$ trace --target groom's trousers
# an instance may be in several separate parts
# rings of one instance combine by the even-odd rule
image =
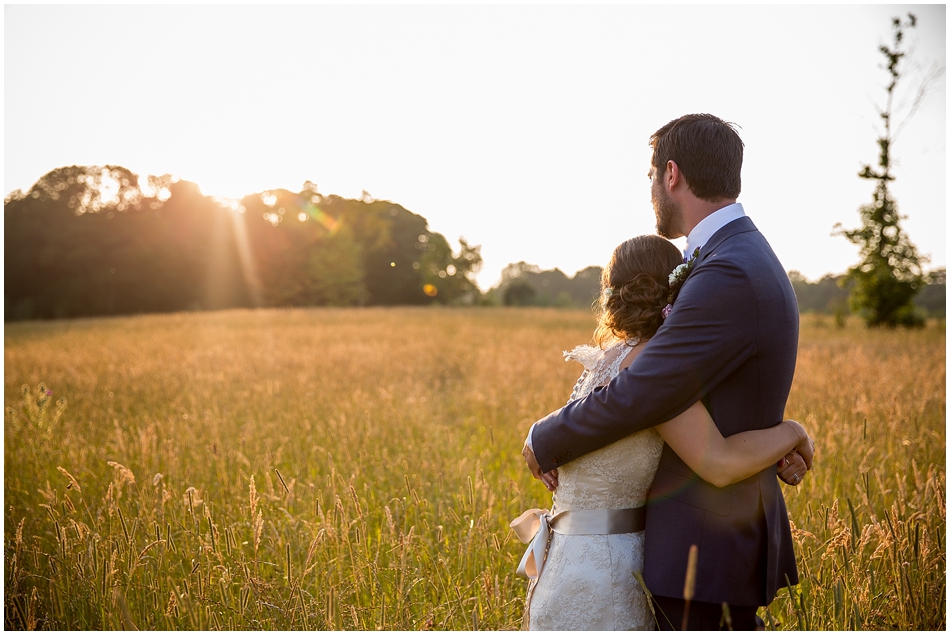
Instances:
[[[688,610],[687,630],[703,630],[707,631],[724,630],[730,630],[729,625],[724,620],[722,604],[691,601]],[[659,596],[653,596],[659,630],[681,630],[686,607],[684,599]],[[764,622],[756,615],[757,607],[739,606],[729,606],[729,615],[732,630],[764,630]]]

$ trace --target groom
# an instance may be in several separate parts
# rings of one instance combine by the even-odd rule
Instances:
[[[686,115],[663,126],[652,137],[651,191],[659,235],[668,238],[687,236],[687,255],[699,252],[663,326],[626,371],[620,373],[610,384],[534,423],[523,453],[533,474],[550,485],[556,478],[556,467],[631,434],[674,418],[701,399],[724,436],[781,422],[794,373],[798,341],[798,307],[789,279],[769,245],[737,202],[744,145],[731,125],[710,114]],[[686,609],[690,629],[718,629],[727,602],[732,627],[740,631],[757,628],[756,608],[770,603],[779,588],[799,582],[787,513],[774,468],[722,489],[703,481],[666,445],[648,498],[644,579],[655,601],[660,628],[680,627]],[[698,545],[695,592],[688,609],[683,598],[690,545]],[[801,447],[809,467],[812,453]],[[798,484],[802,474],[795,474],[789,482]]]

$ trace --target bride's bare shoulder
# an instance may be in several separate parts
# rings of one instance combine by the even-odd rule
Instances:
[[[648,340],[644,340],[639,342],[630,349],[621,363],[620,369],[623,370],[630,366],[630,365],[643,350]]]

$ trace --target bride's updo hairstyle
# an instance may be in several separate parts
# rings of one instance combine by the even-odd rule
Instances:
[[[669,276],[675,267],[683,263],[683,256],[677,247],[667,240],[656,235],[642,235],[630,239],[616,247],[602,275],[599,322],[593,337],[595,344],[604,348],[611,340],[638,338],[645,340],[652,337],[663,322],[662,311],[667,304],[669,292]]]

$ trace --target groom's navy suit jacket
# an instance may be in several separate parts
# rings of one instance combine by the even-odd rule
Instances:
[[[794,371],[798,341],[798,306],[790,281],[769,245],[747,216],[726,224],[707,241],[674,303],[672,313],[634,362],[608,385],[540,420],[532,434],[533,450],[544,472],[629,435],[673,418],[701,399],[725,438],[742,431],[769,427],[782,421]],[[720,489],[701,479],[666,445],[647,502],[644,579],[653,595],[682,598],[690,545],[699,546],[695,600],[740,606],[769,605],[779,588],[798,581],[787,513],[774,466],[738,483]]]

